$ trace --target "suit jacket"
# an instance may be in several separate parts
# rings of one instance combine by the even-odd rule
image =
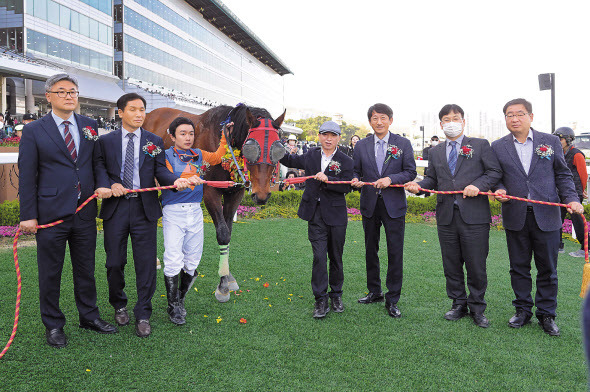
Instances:
[[[139,165],[140,188],[156,187],[155,178],[163,186],[172,185],[178,177],[168,170],[165,163],[165,154],[163,140],[159,137],[148,131],[141,129]],[[104,187],[109,188],[116,183],[123,184],[120,177],[122,161],[122,129],[117,130],[102,136],[98,140],[94,156],[96,181],[97,187]],[[139,193],[138,196],[142,202],[145,214],[149,221],[155,221],[163,215],[156,191]],[[109,219],[113,216],[121,197],[111,197],[102,201],[100,218]],[[147,142],[151,142],[161,148],[160,153],[153,157],[142,151]]]
[[[500,139],[493,142],[491,146],[499,161],[504,175],[495,189],[505,189],[508,195],[526,198],[530,192],[530,199],[559,203],[579,202],[572,178],[572,175],[565,162],[562,148],[559,137],[537,131],[531,128],[533,136],[533,153],[529,171],[526,173],[517,154],[512,134],[507,135]],[[507,229],[517,231],[523,228],[526,216],[526,202],[510,200],[502,204],[503,225]],[[537,224],[542,231],[550,231],[559,230],[562,225],[559,207],[533,204],[534,213]],[[541,157],[535,152],[540,145],[552,146],[553,154],[547,159]]]
[[[442,143],[430,149],[427,175],[418,183],[422,188],[443,191],[453,191],[462,190],[469,185],[475,185],[481,192],[486,192],[496,185],[502,176],[502,171],[500,165],[487,140],[464,136],[460,147],[467,146],[471,149],[471,158],[460,154],[459,149],[455,171],[455,175],[451,175],[446,155],[446,143]],[[438,194],[436,210],[437,224],[442,225],[449,225],[452,220],[455,201],[457,202],[463,221],[468,224],[482,224],[491,222],[490,210],[488,197],[484,195],[464,198],[462,194],[448,195]]]
[[[371,135],[357,142],[354,152],[354,173],[353,177],[365,182],[373,182],[384,177],[389,177],[392,184],[404,184],[415,179],[417,172],[410,140],[396,134],[390,133],[388,144],[397,146],[402,152],[401,156],[396,159],[392,157],[383,165],[382,172],[378,172],[375,156],[375,135]],[[394,188],[390,187],[381,191],[388,214],[391,218],[396,218],[406,215],[407,206],[404,188]],[[378,190],[372,186],[367,185],[362,187],[360,201],[360,211],[363,216],[372,217],[378,197]]]
[[[78,130],[70,129],[70,132],[79,132],[80,138],[79,147],[77,151],[77,163],[74,162],[50,112],[40,119],[24,126],[19,148],[19,155],[18,159],[19,177],[20,217],[22,221],[33,219],[37,219],[39,224],[45,224],[74,214],[78,204],[78,193],[77,186],[79,181],[81,188],[81,201],[85,200],[95,192],[95,186],[92,159],[95,142],[85,138],[82,130],[87,126],[97,130],[97,124],[95,120],[76,114],[75,118]],[[92,201],[78,213],[79,217],[84,220],[95,220],[97,213],[96,199]]]
[[[298,211],[298,215],[302,220],[310,221],[314,215],[319,199],[321,199],[320,206],[322,217],[324,221],[327,225],[334,226],[346,225],[348,220],[345,196],[350,190],[350,185],[346,184],[327,184],[314,179],[306,180],[306,185]],[[321,147],[317,147],[308,150],[304,155],[289,154],[283,157],[280,161],[284,166],[301,169],[304,169],[306,176],[314,175],[321,171]],[[340,172],[330,170],[329,164],[324,172],[330,181],[351,181],[353,172],[353,160],[337,148],[332,160],[340,163]]]

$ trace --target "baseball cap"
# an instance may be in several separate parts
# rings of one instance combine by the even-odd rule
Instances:
[[[290,134],[292,135],[289,135],[288,140],[297,140],[297,138],[294,134]]]
[[[336,122],[332,121],[326,121],[321,125],[319,129],[319,133],[323,133],[330,132],[339,135],[341,134],[341,130],[339,125]]]
[[[35,114],[29,113],[27,113],[23,115],[22,120],[36,120],[37,118]]]

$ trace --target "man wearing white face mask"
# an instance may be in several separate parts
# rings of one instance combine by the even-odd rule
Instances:
[[[423,149],[422,159],[428,161],[429,157],[429,153],[431,149],[437,145],[438,145],[439,141],[439,137],[435,135],[431,137],[430,142],[430,146],[427,147]],[[424,172],[424,176],[428,175],[427,174],[427,168],[425,168]]]
[[[448,320],[459,320],[470,312],[474,322],[477,326],[485,328],[490,324],[484,314],[486,303],[484,298],[487,285],[486,263],[489,247],[489,233],[491,218],[488,197],[477,193],[487,191],[499,181],[502,175],[500,165],[487,140],[467,137],[463,133],[465,125],[464,112],[458,105],[450,104],[443,107],[439,114],[440,124],[447,138],[446,142],[430,149],[428,170],[423,181],[405,183],[405,189],[413,193],[419,193],[419,188],[446,191],[463,191],[463,194],[437,195],[436,217],[448,297],[453,301],[451,309],[443,316]],[[467,272],[467,284],[470,294],[466,294],[463,263]]]

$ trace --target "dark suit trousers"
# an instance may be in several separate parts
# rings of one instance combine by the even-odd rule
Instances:
[[[571,221],[575,231],[577,239],[581,246],[582,251],[584,248],[584,223],[582,217],[578,214],[570,214]],[[561,207],[561,220],[563,224],[565,218],[568,213],[566,208]],[[560,249],[564,246],[562,234],[562,229],[560,229]],[[580,204],[583,200],[583,197],[580,197]]]
[[[122,197],[111,219],[105,220],[104,225],[107,277],[109,285],[109,301],[116,310],[127,306],[127,297],[124,291],[125,284],[124,269],[127,262],[127,247],[129,235],[131,239],[136,277],[137,302],[134,308],[134,313],[136,320],[149,319],[152,311],[151,300],[155,291],[156,281],[157,221],[147,221],[140,197],[126,199]]]
[[[81,321],[91,321],[99,317],[99,311],[96,303],[97,297],[94,273],[95,272],[96,220],[89,221],[80,219],[77,214],[64,220],[62,224],[44,229],[39,229],[36,235],[40,306],[42,322],[49,329],[62,328],[65,324],[65,317],[59,306],[61,278],[67,242],[69,246],[73,272],[74,292],[75,301]]]
[[[510,265],[511,284],[516,297],[512,304],[517,307],[532,315],[532,310],[533,303],[531,295],[532,286],[531,269],[531,257],[533,253],[537,271],[535,304],[537,308],[536,314],[538,318],[543,315],[556,316],[558,282],[557,273],[557,263],[559,243],[559,230],[545,232],[540,230],[535,220],[534,212],[527,212],[525,224],[522,230],[518,231],[506,230],[506,234]]]
[[[405,226],[405,217],[391,218],[388,214],[383,200],[380,196],[377,201],[372,218],[362,216],[363,227],[365,235],[367,287],[370,292],[377,293],[381,293],[380,264],[378,255],[380,236],[380,229],[382,225],[384,226],[387,244],[388,266],[386,280],[386,286],[388,290],[385,296],[387,301],[396,304],[399,300],[401,292],[403,273],[403,250]]]
[[[452,222],[448,225],[437,225],[438,233],[441,250],[448,297],[453,300],[453,305],[468,305],[471,312],[476,313],[483,313],[487,307],[484,298],[487,285],[486,261],[489,250],[489,224],[468,224],[464,222],[458,208],[454,208]],[[466,295],[463,264],[467,272],[467,285],[469,289],[469,296]]]
[[[342,295],[342,288],[344,279],[342,258],[347,225],[335,226],[326,225],[322,217],[321,210],[318,203],[314,214],[312,218],[308,223],[308,237],[312,247],[313,254],[312,275],[311,284],[313,293],[316,299],[327,296],[328,282],[330,286],[330,297],[337,297]],[[327,262],[329,258],[329,279],[328,277]]]

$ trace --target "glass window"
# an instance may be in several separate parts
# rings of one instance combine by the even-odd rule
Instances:
[[[80,30],[80,34],[84,36],[89,37],[89,19],[86,15],[80,14],[79,17]]]
[[[47,20],[47,2],[44,0],[35,0],[34,7],[34,16],[40,18],[44,20]]]
[[[72,10],[71,13],[71,30],[77,33],[81,32],[80,31],[80,29],[79,18],[80,16],[78,12]]]
[[[113,42],[113,36],[112,29],[111,27],[107,27],[107,42],[110,46]]]
[[[48,37],[47,49],[47,54],[51,56],[59,56],[59,47],[60,42],[57,38],[49,36]]]
[[[34,15],[34,0],[27,0],[27,8],[26,13],[30,15]]]
[[[70,9],[62,5],[60,5],[60,21],[59,25],[64,28],[69,29],[71,29],[70,20]]]
[[[89,50],[90,60],[90,67],[95,69],[99,69],[100,65],[99,58],[99,53],[96,52],[92,50]]]
[[[59,8],[59,4],[51,0],[48,1],[47,12],[48,15],[46,20],[57,25],[59,25],[59,12],[60,12]]]
[[[99,32],[99,41],[103,43],[107,44],[109,43],[108,39],[108,35],[107,26],[101,23],[98,24]]]
[[[109,15],[111,15],[112,11],[112,1],[110,0],[99,0],[99,10]]]
[[[98,40],[99,37],[98,28],[99,23],[97,21],[93,19],[89,19],[89,36],[91,39]]]
[[[59,57],[67,61],[71,61],[71,58],[72,44],[71,44],[67,42],[60,41],[59,48]]]
[[[89,56],[89,49],[81,47],[80,48],[80,64],[87,66],[89,66],[89,61],[90,63]]]
[[[77,45],[72,45],[71,56],[71,61],[74,63],[80,63],[80,47]]]

